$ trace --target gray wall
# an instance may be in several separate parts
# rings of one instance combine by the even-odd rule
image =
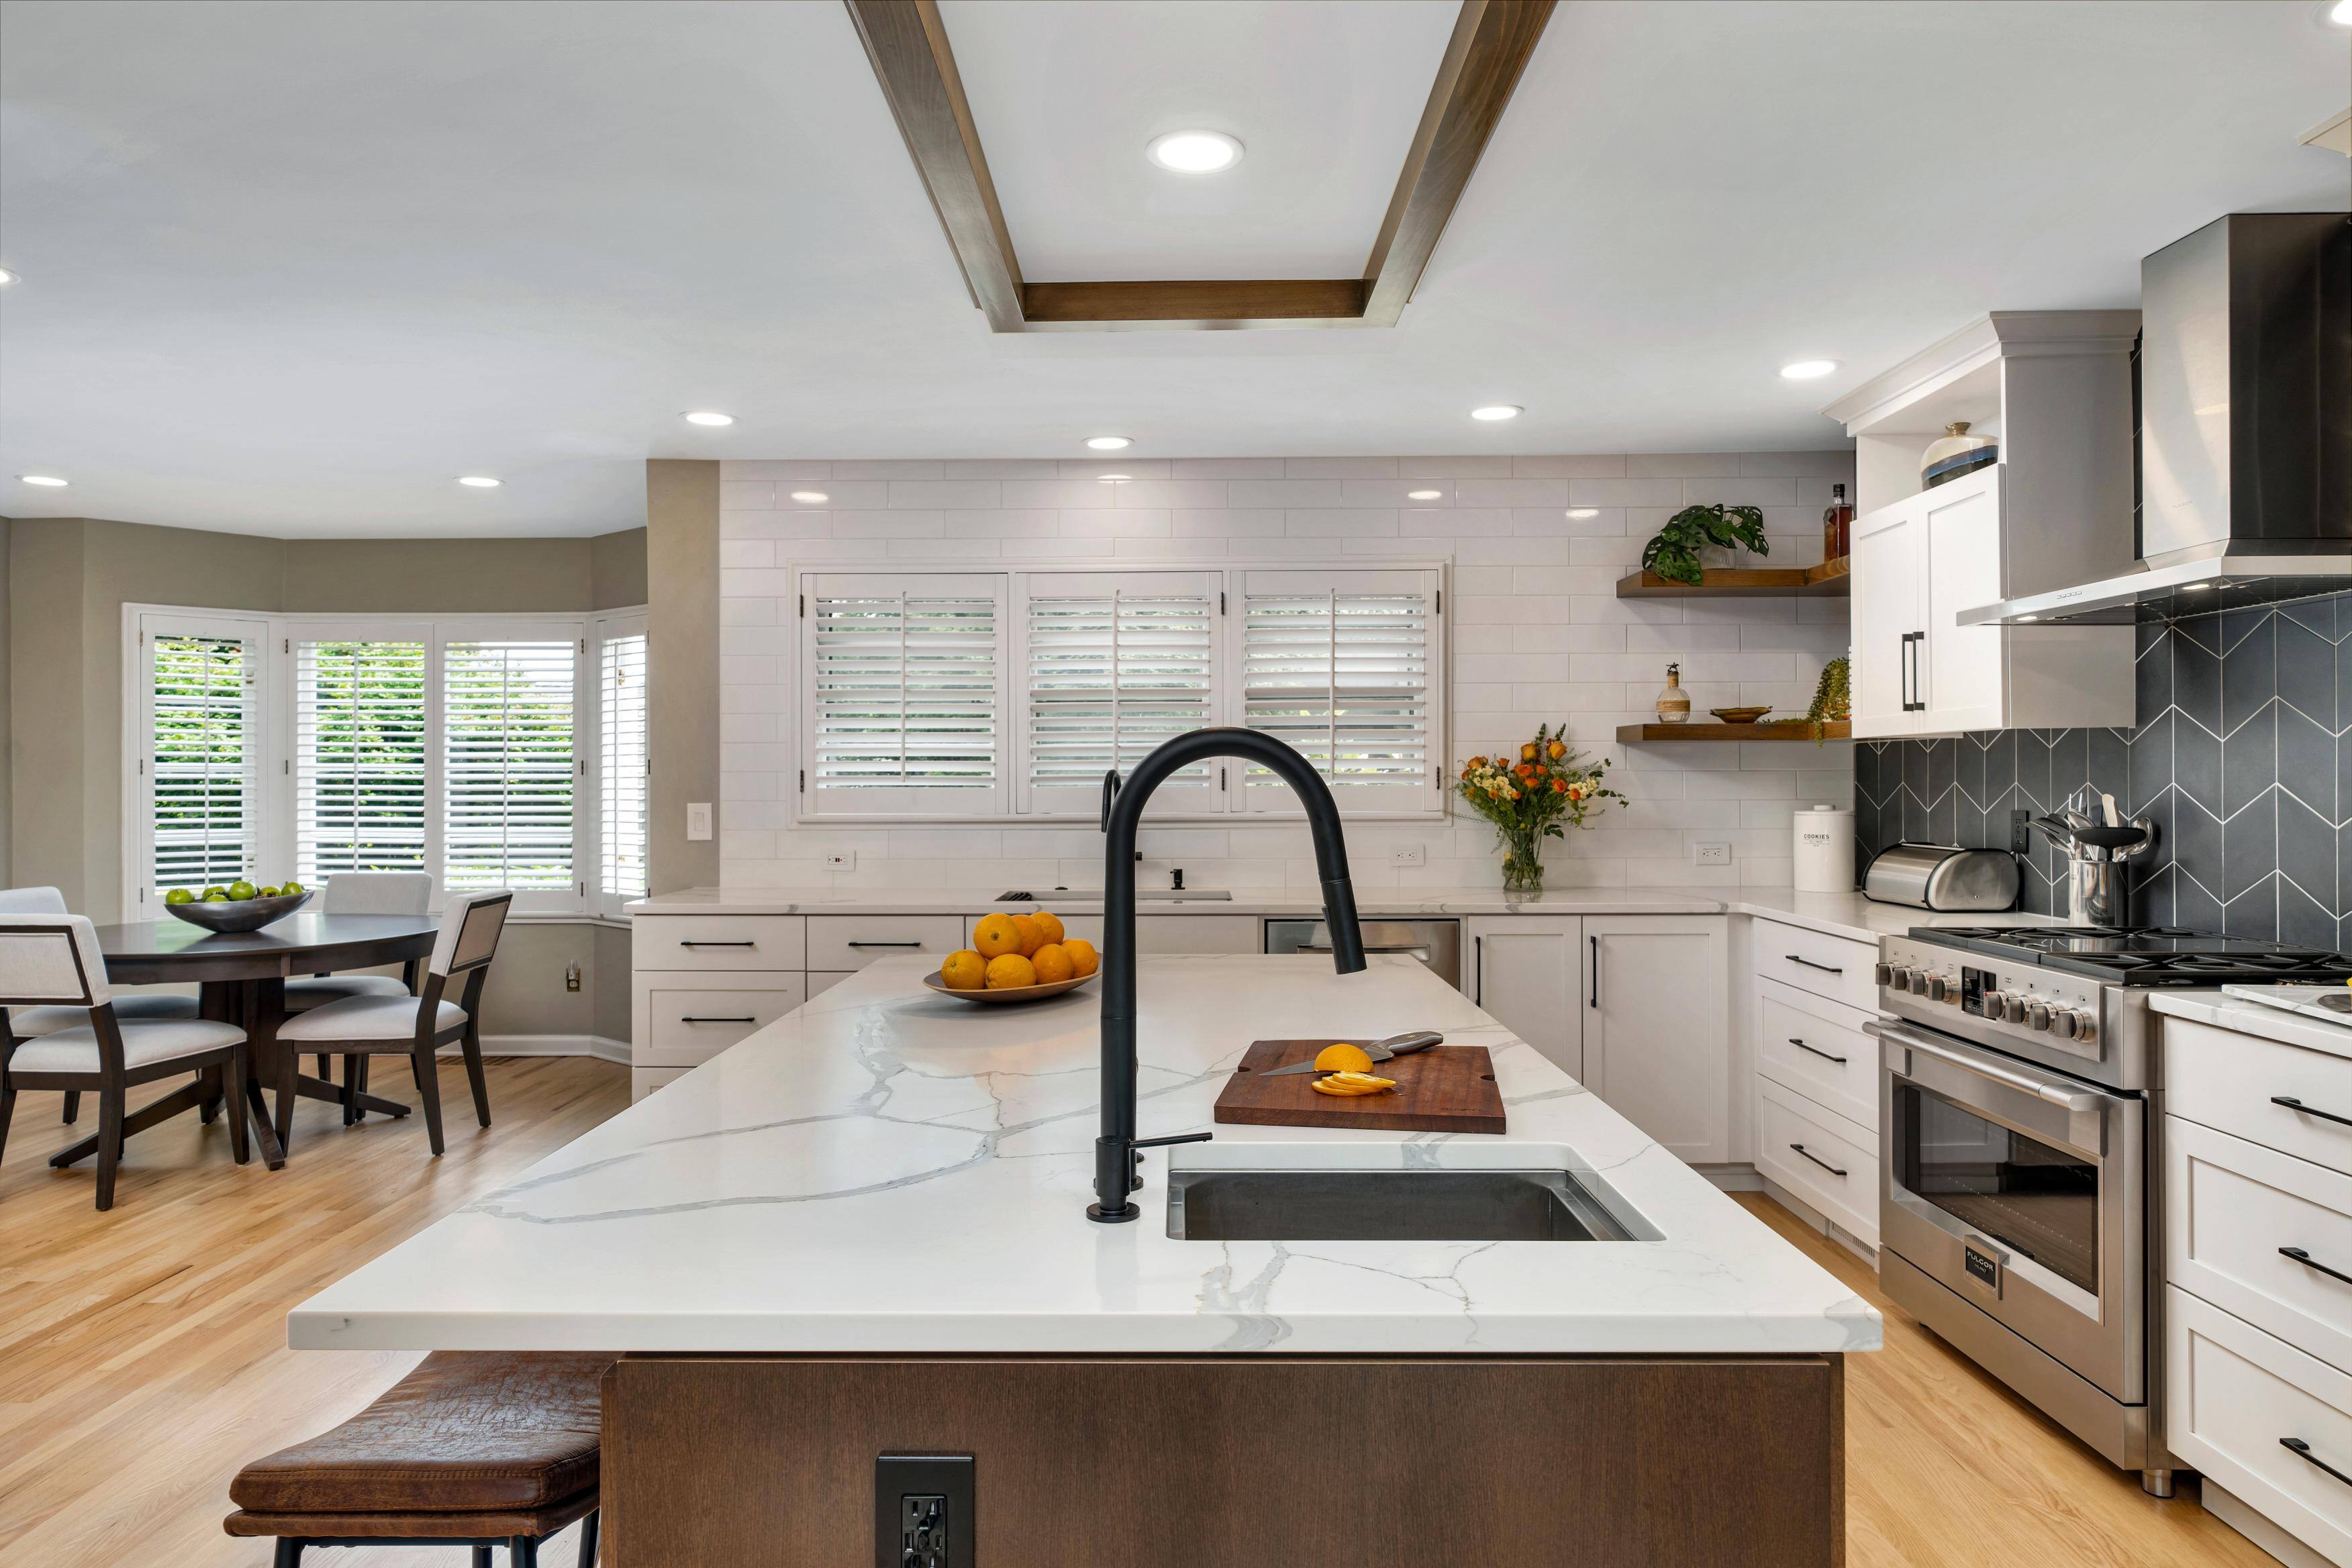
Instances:
[[[649,803],[649,884],[655,893],[717,884],[720,879],[719,841],[689,841],[686,837],[686,803],[719,801],[719,464],[714,461],[654,460],[647,463],[646,602],[649,606],[649,725],[654,770]]]

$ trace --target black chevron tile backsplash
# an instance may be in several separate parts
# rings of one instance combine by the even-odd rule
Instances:
[[[2113,794],[2129,816],[2147,815],[2159,826],[2159,844],[2137,868],[2139,919],[2342,949],[2352,940],[2352,593],[2320,600],[2138,628],[2135,729],[1991,731],[1937,741],[1859,742],[1855,749],[1858,860],[1904,839],[2007,848],[2013,811],[2049,812],[2083,784]],[[2024,865],[2023,908],[2035,912],[2064,912],[2065,859],[2036,836]]]

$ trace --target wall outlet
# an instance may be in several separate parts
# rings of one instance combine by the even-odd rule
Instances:
[[[1422,867],[1424,863],[1424,849],[1423,845],[1415,844],[1407,846],[1391,846],[1389,858],[1391,865],[1402,867]]]
[[[856,868],[856,858],[855,851],[838,851],[827,853],[823,859],[829,869],[839,871],[850,871]]]
[[[688,803],[687,809],[687,838],[690,841],[708,841],[714,837],[714,819],[712,803]]]
[[[975,1557],[974,1459],[971,1455],[884,1455],[877,1457],[875,1503],[877,1568],[973,1568]]]
[[[565,975],[565,990],[569,993],[577,993],[582,990],[583,973],[581,966],[577,963],[567,965]]]
[[[1729,865],[1733,858],[1733,847],[1730,841],[1719,840],[1695,840],[1692,846],[1692,856],[1695,865]]]
[[[2013,809],[2011,816],[2010,850],[2015,854],[2028,854],[2032,851],[2031,821],[2032,814],[2027,809]]]

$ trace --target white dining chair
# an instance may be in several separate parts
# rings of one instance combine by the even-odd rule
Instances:
[[[479,996],[511,904],[510,889],[451,896],[417,995],[357,995],[324,1004],[289,1018],[276,1032],[280,1051],[345,1057],[343,1081],[347,1109],[364,1058],[376,1055],[404,1055],[411,1058],[434,1155],[445,1152],[436,1054],[442,1045],[460,1044],[479,1125],[491,1125],[479,1039]],[[276,1130],[282,1144],[290,1134],[292,1064],[281,1062]],[[455,980],[462,980],[461,1002],[445,1000],[445,993]]]
[[[200,1015],[196,997],[179,994],[152,993],[118,996],[113,1004],[119,1020],[146,1022],[193,1019]],[[6,1018],[7,1036],[17,1040],[35,1038],[88,1024],[87,1014],[79,1008],[61,1006],[37,1006],[11,1010]],[[0,889],[0,915],[63,915],[69,912],[61,890],[51,885]],[[70,1125],[79,1120],[79,1092],[68,1091],[63,1096],[62,1122]]]
[[[99,1133],[56,1153],[48,1163],[59,1168],[97,1153],[96,1207],[110,1210],[126,1138],[190,1109],[203,1109],[220,1092],[229,1114],[232,1152],[238,1164],[249,1159],[245,1097],[247,1035],[234,1025],[197,1018],[137,1021],[121,1018],[107,981],[95,928],[87,918],[69,914],[0,914],[0,1009],[67,1008],[79,1012],[82,1023],[27,1040],[10,1033],[0,1042],[0,1151],[4,1147],[16,1094],[26,1089],[97,1093],[100,1110]],[[184,1073],[194,1075],[191,1083],[130,1113],[126,1106],[128,1087]]]
[[[428,912],[434,882],[429,873],[420,871],[346,871],[331,875],[319,901],[319,912],[327,915],[372,915],[423,917]],[[284,984],[284,1006],[289,1015],[354,996],[403,996],[415,994],[414,966],[406,977],[353,973],[289,979]]]

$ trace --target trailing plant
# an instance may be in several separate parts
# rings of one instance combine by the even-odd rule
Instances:
[[[1697,586],[1703,580],[1700,549],[1709,545],[1743,548],[1759,555],[1769,554],[1762,511],[1755,506],[1728,506],[1719,503],[1690,506],[1675,514],[1643,550],[1643,569],[1666,580]]]
[[[1850,658],[1842,656],[1829,661],[1824,667],[1806,718],[1817,744],[1824,742],[1826,722],[1848,721],[1851,716]]]

